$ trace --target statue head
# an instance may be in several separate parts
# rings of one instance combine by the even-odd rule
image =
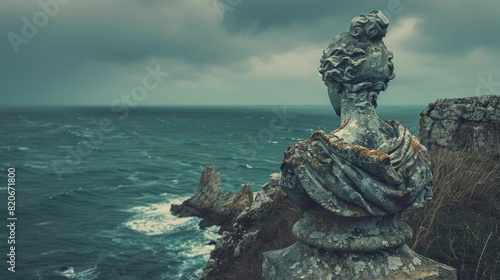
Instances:
[[[395,77],[394,68],[392,61],[393,55],[382,42],[382,38],[386,35],[389,22],[383,13],[378,10],[375,10],[369,13],[357,16],[352,20],[349,32],[344,32],[333,38],[326,50],[324,50],[320,63],[319,71],[327,87],[330,100],[338,116],[340,116],[340,101],[342,97],[353,97],[362,101],[361,104],[370,104],[376,107],[377,103],[378,94],[387,88],[389,81]]]

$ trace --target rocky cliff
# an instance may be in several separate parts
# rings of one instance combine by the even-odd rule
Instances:
[[[202,279],[262,279],[262,264],[263,252],[288,246],[295,242],[291,229],[293,225],[299,218],[301,211],[294,204],[289,201],[287,196],[281,188],[279,184],[281,176],[278,172],[270,175],[269,182],[263,185],[262,190],[257,192],[255,199],[250,207],[243,211],[236,219],[231,230],[222,232],[222,237],[217,240],[215,248],[211,253],[210,258],[204,270]]]
[[[485,149],[500,150],[500,96],[476,96],[472,97],[449,99],[440,99],[433,103],[429,104],[421,114],[420,123],[420,131],[419,136],[422,143],[430,149],[435,147],[448,148],[455,150],[462,150],[475,151]]]
[[[239,194],[231,193],[220,189],[220,179],[219,175],[213,166],[209,166],[203,172],[198,190],[194,196],[185,201],[180,205],[172,205],[172,213],[181,216],[195,216],[204,218],[200,223],[201,227],[212,225],[219,225],[221,237],[217,239],[215,247],[211,254],[203,273],[202,279],[262,279],[262,253],[268,251],[287,247],[296,241],[292,234],[292,226],[299,218],[302,211],[291,202],[280,186],[281,178],[280,173],[270,174],[269,181],[262,186],[262,190],[256,192],[254,201],[250,199],[252,192],[249,184],[245,185]]]
[[[235,218],[244,210],[252,205],[253,197],[252,189],[250,184],[244,184],[239,193],[230,192],[221,190],[221,183],[220,176],[214,166],[209,166],[204,169],[201,177],[198,189],[194,196],[186,200],[180,205],[171,205],[171,212],[180,217],[194,216],[203,218],[199,225],[203,228],[215,225],[221,226],[221,232],[230,228]]]

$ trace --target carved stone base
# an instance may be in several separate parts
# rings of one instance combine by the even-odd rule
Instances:
[[[447,280],[456,279],[456,270],[453,268],[417,254],[405,245],[395,248],[380,251],[359,253],[351,252],[331,252],[318,249],[298,241],[288,248],[264,253],[263,276],[265,280],[283,280],[298,279],[317,280],[344,279],[400,279],[404,280],[413,279],[429,280],[434,279]]]
[[[329,251],[365,252],[389,249],[398,247],[406,243],[412,237],[412,231],[410,227],[402,221],[399,213],[383,216],[376,216],[349,218],[338,216],[331,213],[322,208],[318,207],[313,209],[305,210],[303,218],[298,221],[293,227],[293,233],[296,238],[309,245]]]

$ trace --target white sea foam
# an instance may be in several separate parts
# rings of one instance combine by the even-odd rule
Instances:
[[[130,211],[137,213],[137,214],[133,216],[131,220],[125,223],[126,226],[131,229],[142,233],[151,236],[163,234],[171,231],[187,223],[193,219],[192,217],[182,218],[177,217],[171,214],[170,209],[172,204],[181,204],[186,198],[177,198],[165,203],[157,203],[146,206],[139,206],[131,208]]]
[[[213,241],[220,237],[217,232],[218,232],[219,228],[218,226],[214,226],[205,229],[203,233],[204,237],[204,240],[193,241],[193,244],[189,244],[189,250],[184,253],[187,257],[192,258],[199,256],[203,257],[204,259],[208,261],[210,253],[215,247],[215,245],[208,245],[208,242]]]
[[[199,256],[201,256],[207,259],[208,260],[209,255],[212,250],[213,250],[215,246],[213,245],[205,245],[201,246],[193,246],[190,251],[184,254],[190,258],[193,258]]]
[[[188,231],[197,236],[201,231],[203,238],[197,238],[189,239],[181,243],[175,243],[170,244],[180,250],[182,262],[177,275],[164,274],[161,279],[199,279],[203,270],[201,267],[192,273],[192,267],[200,267],[200,262],[208,261],[211,252],[215,246],[213,245],[208,245],[210,241],[215,241],[219,236],[218,234],[219,226],[213,226],[202,230],[197,226],[199,218],[178,218],[170,213],[171,204],[180,204],[188,197],[178,197],[168,200],[164,203],[156,203],[144,206],[138,206],[125,210],[136,213],[128,222],[124,223],[125,226],[131,229],[142,233],[149,236],[154,236],[172,232],[177,230]],[[171,194],[165,193],[159,196],[171,196]]]

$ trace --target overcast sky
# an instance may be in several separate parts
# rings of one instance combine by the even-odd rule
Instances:
[[[35,105],[110,105],[114,102],[125,102],[123,98],[132,98],[130,102],[146,105],[201,105],[266,104],[281,105],[304,104],[329,104],[326,89],[317,70],[322,52],[336,34],[347,31],[352,17],[376,9],[382,10],[391,19],[385,43],[394,53],[396,77],[379,99],[379,104],[426,104],[437,99],[500,93],[500,16],[500,1],[496,0],[421,0],[347,1],[317,0],[138,0],[0,0],[0,106]]]

